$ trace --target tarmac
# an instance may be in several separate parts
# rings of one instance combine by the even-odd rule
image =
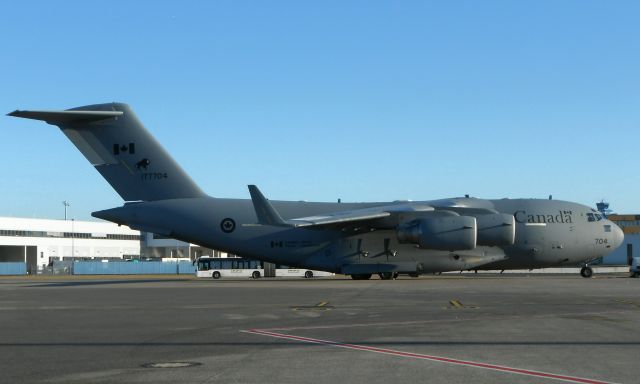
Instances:
[[[393,280],[353,281],[342,277],[315,279],[202,280],[191,277],[6,277],[0,278],[0,383],[339,383],[415,382],[442,383],[604,383],[639,383],[638,358],[640,354],[640,280],[620,275],[602,275],[589,279],[573,276],[479,274],[431,276]]]

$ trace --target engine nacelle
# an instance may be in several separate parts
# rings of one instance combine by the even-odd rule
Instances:
[[[489,214],[485,215],[479,215],[476,217],[477,225],[477,245],[494,246],[504,246],[513,245],[515,241],[515,219],[513,215],[505,214]]]
[[[417,244],[422,248],[453,251],[456,250],[468,250],[476,248],[477,232],[477,225],[475,217],[467,216],[441,216],[443,217],[424,218],[416,220],[406,225],[399,227],[397,231],[397,235],[399,243],[412,243]]]

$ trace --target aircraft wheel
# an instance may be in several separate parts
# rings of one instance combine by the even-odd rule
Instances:
[[[632,278],[636,278],[640,277],[640,272],[633,272],[632,274],[631,272],[631,276]]]
[[[305,278],[312,278],[313,276],[313,272],[311,271],[306,271],[304,275]]]
[[[410,273],[409,276],[413,278],[415,278],[419,277],[419,274],[417,273]]]
[[[367,280],[371,278],[372,274],[354,274],[350,275],[353,280]]]
[[[580,271],[580,275],[585,278],[589,278],[592,277],[593,273],[593,272],[592,268],[588,267],[582,267]]]
[[[257,279],[261,277],[261,275],[259,271],[254,271],[252,274],[252,278],[255,279]]]
[[[399,277],[399,273],[398,272],[394,272],[393,275],[393,279],[397,279]]]
[[[214,271],[212,275],[213,279],[219,279],[221,276],[220,272],[216,271]]]
[[[380,279],[385,280],[389,280],[393,279],[393,273],[391,272],[382,272],[378,274],[380,278]]]

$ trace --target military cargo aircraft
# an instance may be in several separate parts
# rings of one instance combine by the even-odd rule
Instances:
[[[255,259],[297,267],[346,274],[355,279],[368,279],[374,274],[389,280],[401,273],[413,276],[444,271],[526,269],[563,266],[583,266],[581,274],[587,278],[593,274],[587,263],[609,253],[622,243],[624,235],[619,227],[588,206],[570,202],[546,199],[510,199],[490,200],[462,197],[430,201],[405,201],[366,203],[338,203],[268,200],[254,184],[248,186],[251,199],[213,198],[204,193],[144,127],[127,104],[107,103],[57,111],[15,110],[10,116],[41,120],[58,127],[125,201],[123,206],[95,212],[93,216],[115,223]]]

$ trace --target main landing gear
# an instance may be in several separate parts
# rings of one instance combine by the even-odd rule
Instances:
[[[381,272],[377,275],[383,280],[390,280],[398,278],[399,274],[398,272]],[[353,280],[369,280],[372,276],[372,274],[354,274],[350,275]]]
[[[353,274],[351,275],[350,275],[353,280],[367,280],[371,278],[372,276],[372,274]]]
[[[580,271],[580,275],[585,278],[588,278],[592,277],[593,273],[593,272],[592,268],[588,266],[583,266]]]
[[[396,272],[382,272],[378,274],[381,280],[390,280],[395,279],[400,275]]]

